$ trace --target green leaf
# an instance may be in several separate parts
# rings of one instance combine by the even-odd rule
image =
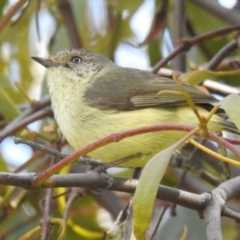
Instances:
[[[152,211],[157,192],[159,184],[163,176],[168,165],[170,159],[173,153],[177,148],[179,146],[179,142],[175,143],[175,144],[161,152],[157,154],[148,162],[144,168],[140,177],[138,185],[134,196],[133,203],[133,216],[134,234],[138,240],[145,239],[145,234],[150,224],[152,213]]]
[[[221,105],[224,109],[230,119],[232,120],[239,130],[240,130],[240,117],[239,119],[240,113],[240,96],[236,94],[231,94],[224,98],[220,103]]]
[[[12,120],[20,114],[20,112],[16,106],[14,102],[2,87],[0,85],[0,101],[1,105],[0,106],[0,113],[3,114],[4,117],[7,122],[11,121]]]
[[[186,82],[191,85],[197,85],[207,79],[215,79],[219,77],[230,76],[236,75],[240,73],[240,71],[239,70],[227,71],[223,71],[215,72],[205,69],[201,70],[196,70],[185,73],[180,76],[180,80],[184,82]]]
[[[184,82],[186,82],[191,85],[197,85],[205,80],[209,78],[216,78],[215,75],[215,73],[210,71],[211,70],[196,70],[192,71],[185,73],[180,76],[180,80]]]

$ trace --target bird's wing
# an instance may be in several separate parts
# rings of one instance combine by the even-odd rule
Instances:
[[[161,77],[146,71],[144,71],[133,69],[127,69],[127,75],[126,72],[126,68],[116,67],[116,69],[105,72],[94,79],[94,88],[92,87],[88,88],[85,93],[85,98],[88,104],[92,107],[103,109],[131,110],[149,107],[172,107],[176,106],[187,105],[187,102],[180,96],[169,93],[158,95],[159,92],[165,90],[177,91],[181,92],[179,88],[173,80]],[[183,83],[184,88],[191,98],[194,103],[201,104],[216,102],[216,99],[210,95],[205,93],[190,85]]]

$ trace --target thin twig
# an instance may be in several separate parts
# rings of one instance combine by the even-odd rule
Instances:
[[[192,37],[196,37],[199,33],[196,31],[197,29],[193,23],[190,18],[186,17],[186,30],[188,34],[186,34]],[[200,48],[202,53],[205,55],[206,59],[210,59],[212,55],[208,48],[202,43],[199,43],[198,47]]]
[[[166,204],[163,208],[158,220],[153,232],[150,238],[150,240],[153,240],[155,235],[156,235],[157,229],[159,228],[160,224],[161,223],[166,211],[169,207],[169,204]]]
[[[224,35],[235,31],[239,31],[240,29],[240,25],[235,25],[228,27],[219,29],[200,35],[199,36],[187,39],[183,39],[181,43],[175,48],[171,54],[170,54],[165,58],[160,61],[153,67],[152,72],[157,73],[159,69],[169,62],[172,59],[180,53],[184,51],[188,51],[191,47],[204,41],[211,38]]]
[[[34,113],[28,117],[25,118],[18,122],[18,123],[14,121],[14,124],[8,125],[7,125],[5,129],[3,129],[0,133],[0,142],[5,138],[10,135],[24,127],[29,124],[37,120],[41,119],[45,117],[53,116],[51,107],[47,107]]]
[[[39,144],[33,141],[22,139],[17,137],[13,137],[14,143],[17,144],[25,144],[32,147],[32,148],[37,149],[43,152],[60,158],[61,159],[67,157],[68,155],[54,149],[46,147],[46,146]],[[101,166],[104,164],[98,160],[88,157],[80,157],[78,161],[78,163],[95,166]]]
[[[52,226],[50,221],[52,216],[52,207],[53,193],[53,189],[47,189],[44,204],[43,213],[41,221],[41,228],[42,226],[41,233],[41,238],[42,240],[46,240],[50,239]],[[53,156],[52,155],[50,162],[50,166],[54,165],[57,161],[57,157]],[[53,148],[55,148],[58,150],[61,148],[60,143],[53,142],[55,143],[51,144],[53,145]]]
[[[224,206],[222,210],[222,216],[226,216],[230,218],[235,219],[239,224],[240,222],[240,213],[234,211],[230,209],[226,206]]]
[[[44,203],[44,207],[42,215],[41,224],[41,229],[42,227],[41,234],[41,239],[43,240],[47,240],[49,239],[51,235],[51,231],[52,227],[50,222],[52,209],[52,203],[53,189],[47,189]]]
[[[41,101],[36,102],[32,105],[25,109],[24,112],[12,121],[6,125],[4,129],[0,132],[0,142],[6,137],[10,135],[21,128],[25,126],[32,121],[36,120],[42,115],[42,117],[47,116],[51,116],[51,109],[49,108],[44,109],[44,108],[48,106],[50,106],[50,100],[49,96],[45,96]],[[37,113],[35,116],[32,116],[33,113]],[[42,112],[37,112],[42,109],[43,109]],[[29,119],[30,117],[30,121]]]
[[[185,36],[185,28],[186,24],[185,11],[185,0],[184,0],[173,1],[174,7],[173,15],[174,19],[174,32],[173,30],[174,36],[174,45],[176,46],[178,44],[179,40],[183,39]],[[186,56],[185,52],[182,52],[175,57],[173,62],[174,70],[185,72],[186,68]]]
[[[84,188],[79,188],[73,187],[69,195],[68,196],[67,202],[64,209],[63,217],[62,217],[65,222],[67,222],[69,213],[70,211],[70,209],[73,203],[77,198],[82,197],[84,196],[84,192],[86,192],[82,189]]]
[[[18,0],[15,5],[13,5],[5,16],[3,16],[0,22],[0,32],[2,32],[2,31],[6,26],[14,15],[21,7],[21,6],[25,4],[27,2],[24,0]]]
[[[35,186],[39,186],[40,185],[52,175],[54,174],[64,167],[72,163],[78,158],[81,156],[85,155],[89,152],[94,150],[109,143],[119,141],[127,137],[150,132],[169,130],[177,130],[190,132],[194,130],[196,128],[192,126],[191,126],[175,124],[162,124],[158,125],[139,128],[117,133],[112,134],[106,137],[92,143],[75,152],[62,160],[37,177],[35,180]]]
[[[157,125],[145,127],[133,129],[126,131],[112,134],[106,137],[92,143],[75,152],[54,165],[55,166],[51,167],[46,171],[40,175],[36,178],[34,183],[35,187],[37,187],[44,183],[49,177],[57,172],[64,167],[72,163],[81,156],[85,155],[91,151],[110,143],[114,142],[119,141],[127,137],[133,136],[145,133],[161,131],[172,130],[176,130],[189,132],[194,131],[195,127],[181,124],[161,124]],[[208,137],[213,140],[225,147],[234,153],[238,157],[240,158],[240,152],[236,148],[226,141],[215,134],[209,132]],[[237,161],[231,160],[232,164],[239,164]],[[199,132],[194,134],[199,135]]]
[[[78,34],[78,32],[75,19],[74,20],[74,15],[72,10],[70,2],[67,0],[59,0],[58,2],[58,6],[61,13],[62,13],[63,19],[65,21],[66,29],[68,32],[72,47],[74,48],[78,48],[82,47],[82,44]]]
[[[240,57],[238,56],[233,56],[235,57],[230,57],[223,59],[222,63],[221,61],[217,68],[217,70],[219,70],[233,66],[232,65],[232,63],[238,63],[236,64],[240,65]]]
[[[214,55],[214,56],[209,62],[205,68],[211,70],[212,70],[216,69],[218,65],[219,65],[223,58],[225,58],[227,56],[238,47],[238,41],[234,39],[223,47],[223,48],[219,50],[217,54]]]
[[[203,82],[203,86],[207,88],[210,92],[217,93],[218,93],[224,96],[234,93],[236,94],[240,94],[240,88],[238,87],[229,86],[229,85],[219,82],[214,81],[212,80],[208,80],[208,79]]]

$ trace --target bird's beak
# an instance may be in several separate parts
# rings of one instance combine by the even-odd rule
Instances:
[[[42,65],[47,68],[54,67],[59,66],[57,65],[59,64],[55,63],[49,59],[42,58],[38,57],[32,57],[32,59],[36,61]]]

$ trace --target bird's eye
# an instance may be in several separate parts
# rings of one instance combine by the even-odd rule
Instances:
[[[75,56],[70,60],[74,63],[78,63],[82,62],[82,59],[80,57],[76,56]]]

